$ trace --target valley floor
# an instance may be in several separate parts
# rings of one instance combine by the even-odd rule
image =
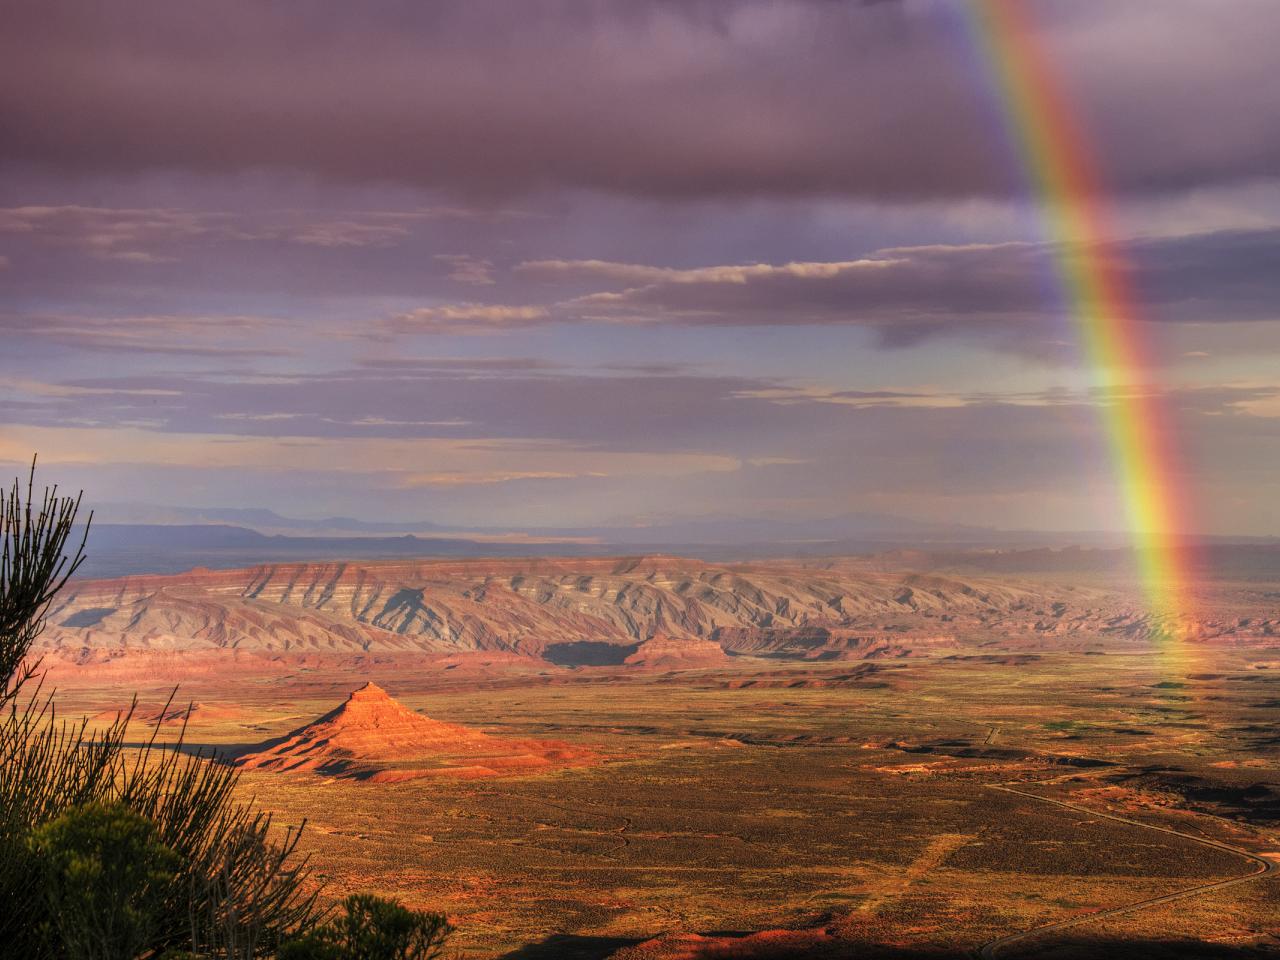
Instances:
[[[1260,867],[1231,849],[1266,855],[1280,850],[1280,670],[1268,666],[1276,651],[1222,650],[1211,673],[1175,674],[1168,663],[1141,650],[1102,655],[1041,650],[894,660],[864,671],[849,663],[800,664],[738,658],[723,668],[641,676],[594,668],[467,678],[452,672],[371,666],[368,673],[410,708],[501,736],[562,739],[599,753],[599,764],[527,776],[378,783],[247,770],[242,785],[285,824],[307,820],[306,847],[333,894],[366,889],[448,912],[458,928],[456,944],[467,958],[509,957],[956,956],[1012,933],[1249,873]],[[1144,955],[1269,956],[1280,950],[1280,882],[1268,875],[1246,883],[1008,944],[998,956],[1112,957],[1121,944],[1147,943]],[[187,739],[232,751],[285,732],[325,712],[367,678],[347,670],[251,680],[211,677],[188,680],[181,694],[200,702]],[[120,690],[89,685],[65,691],[66,706],[93,712],[120,701]],[[737,934],[781,928],[803,931],[762,940]],[[654,937],[728,931],[728,938]],[[1214,840],[1229,848],[1209,846],[1175,833]]]

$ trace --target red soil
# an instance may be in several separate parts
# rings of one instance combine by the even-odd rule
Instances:
[[[239,720],[245,716],[242,712],[232,707],[212,705],[197,702],[191,704],[139,705],[133,710],[132,721],[145,724],[177,725],[185,722],[191,725]],[[127,705],[114,709],[103,710],[89,718],[96,723],[112,723],[129,711]]]

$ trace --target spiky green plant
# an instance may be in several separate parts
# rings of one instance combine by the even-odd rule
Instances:
[[[6,493],[0,495],[0,706],[15,697],[22,685],[36,676],[40,662],[28,659],[31,649],[44,624],[44,618],[51,600],[84,561],[84,548],[93,514],[83,528],[78,548],[68,554],[65,549],[72,536],[81,499],[57,495],[57,487],[46,488],[38,508],[34,496],[34,457],[24,496],[18,478]]]
[[[193,947],[222,957],[265,956],[284,936],[306,930],[314,921],[317,892],[309,882],[305,861],[294,856],[301,830],[289,830],[277,837],[269,816],[235,800],[238,771],[183,748],[184,727],[175,744],[158,742],[159,723],[139,747],[128,743],[133,708],[102,731],[89,731],[86,719],[70,723],[57,717],[53,697],[44,693],[30,655],[51,599],[80,564],[84,548],[65,554],[80,502],[46,489],[40,509],[33,509],[31,480],[25,498],[16,482],[6,498],[0,524],[0,668],[4,697],[0,704],[0,873],[0,942],[16,956],[38,958],[51,955],[39,932],[48,926],[49,899],[32,877],[41,877],[40,848],[29,843],[32,832],[75,808],[90,804],[119,804],[155,824],[156,839],[181,860],[162,892],[162,920],[153,932],[147,951]],[[34,692],[18,694],[35,677]]]

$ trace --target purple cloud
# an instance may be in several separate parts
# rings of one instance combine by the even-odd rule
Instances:
[[[709,0],[678,4],[656,0],[529,0],[518,5],[480,0],[365,5],[320,0],[298,9],[237,0],[71,2],[11,5],[0,42],[0,161],[81,175],[167,169],[226,175],[269,167],[343,181],[394,182],[493,196],[550,188],[582,188],[667,197],[842,195],[891,199],[1019,194],[1023,188],[992,118],[980,67],[950,3],[867,4]],[[1120,192],[1152,193],[1273,175],[1280,166],[1280,114],[1274,108],[1269,62],[1280,33],[1280,8],[1268,0],[1235,0],[1228,14],[1217,0],[1122,0],[1085,6],[1036,0],[1034,14],[1098,152],[1109,185]]]
[[[1070,305],[1065,303],[1056,278],[1059,247],[1044,242],[968,245],[941,245],[879,250],[866,257],[848,261],[722,265],[681,269],[601,261],[545,260],[522,263],[515,271],[527,279],[597,288],[598,292],[576,296],[544,319],[572,317],[627,323],[673,323],[699,325],[849,325],[869,328],[886,346],[903,346],[940,336],[978,339],[998,347],[1039,354],[1061,342]],[[1158,322],[1270,321],[1280,319],[1280,230],[1255,230],[1154,238],[1102,246],[1090,254],[1115,262],[1137,290],[1143,318]]]

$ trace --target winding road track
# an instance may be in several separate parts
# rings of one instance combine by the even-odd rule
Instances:
[[[1068,802],[1045,797],[1003,784],[988,784],[989,788],[1026,797],[1077,812],[1175,836],[1236,855],[1250,862],[1255,868],[1248,874],[1195,886],[1169,894],[1137,901],[1123,906],[1074,917],[994,939],[977,948],[976,956],[982,958],[994,958],[1007,947],[1045,934],[1179,900],[1250,882],[1267,875],[1280,872],[1280,861],[1272,860],[1225,843],[1103,812]]]

